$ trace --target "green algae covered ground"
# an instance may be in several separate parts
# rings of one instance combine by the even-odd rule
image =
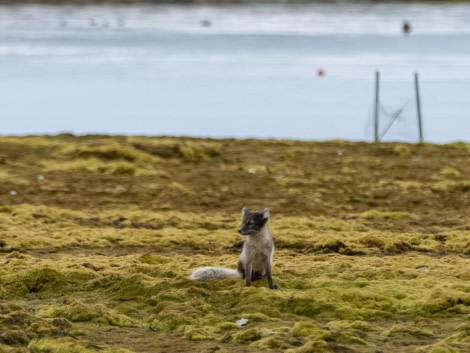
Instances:
[[[56,136],[0,137],[0,352],[194,352],[365,352],[430,352],[435,353],[470,352],[470,144],[460,143],[445,145],[373,144],[338,141],[312,142],[266,140],[228,140],[60,135]],[[269,207],[271,212],[270,228],[276,241],[273,275],[281,290],[269,290],[263,280],[246,289],[242,280],[217,280],[201,283],[188,280],[192,268],[213,265],[235,268],[243,239],[237,232],[242,206],[257,210]],[[249,323],[241,328],[234,323],[244,317]]]

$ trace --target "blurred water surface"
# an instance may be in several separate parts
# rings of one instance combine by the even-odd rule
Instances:
[[[15,134],[72,132],[77,134],[90,133],[205,136],[216,137],[271,137],[278,138],[371,140],[375,70],[381,71],[382,130],[387,122],[386,117],[404,106],[403,112],[384,139],[416,141],[417,135],[413,77],[415,71],[419,73],[426,141],[439,142],[470,139],[470,108],[470,5],[381,4],[311,4],[307,5],[182,6],[159,5],[105,6],[48,6],[40,5],[0,6],[0,100],[2,123],[0,134]],[[411,22],[412,32],[405,36],[400,29],[404,20]]]

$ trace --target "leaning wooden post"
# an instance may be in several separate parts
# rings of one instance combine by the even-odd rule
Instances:
[[[377,142],[379,141],[379,71],[376,71],[376,75],[375,96],[375,104],[374,123],[374,141]]]
[[[416,71],[414,75],[415,81],[416,100],[417,112],[418,123],[419,135],[420,143],[424,142],[423,141],[423,137],[422,120],[421,111],[420,100],[419,89],[418,78],[418,74]]]

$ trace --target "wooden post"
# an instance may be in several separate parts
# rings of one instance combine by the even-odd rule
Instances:
[[[420,100],[419,89],[418,78],[418,74],[416,71],[414,75],[415,81],[416,100],[417,112],[418,125],[419,133],[419,140],[421,144],[423,141],[423,137],[422,120],[421,111]]]
[[[376,75],[375,96],[375,104],[374,123],[374,141],[377,142],[379,141],[379,71],[376,71]]]

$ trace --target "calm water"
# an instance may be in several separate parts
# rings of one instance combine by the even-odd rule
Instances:
[[[387,117],[403,107],[403,113],[385,136],[385,140],[417,141],[417,131],[413,76],[415,71],[419,73],[425,139],[436,143],[470,139],[470,5],[415,5],[398,4],[376,5],[315,5],[298,6],[266,5],[209,7],[153,6],[0,6],[0,134],[87,133],[206,136],[217,137],[266,137],[322,140],[336,138],[371,141],[375,70],[381,71],[382,130],[387,123]],[[412,32],[407,37],[401,33],[401,26],[404,19],[411,22]],[[318,76],[318,70],[323,70],[326,75]]]

